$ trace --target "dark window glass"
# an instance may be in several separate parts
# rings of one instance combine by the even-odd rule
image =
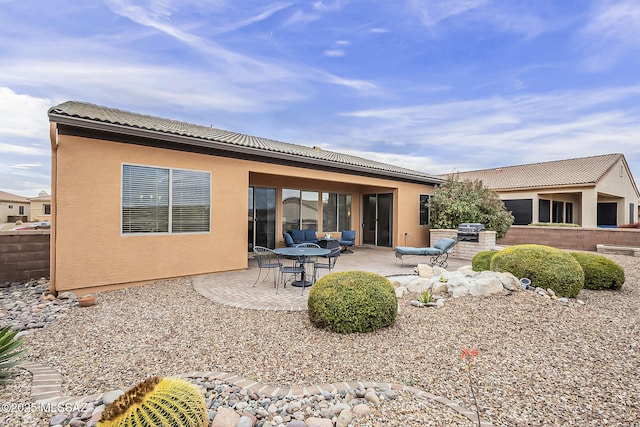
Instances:
[[[514,217],[513,225],[527,225],[533,222],[533,199],[517,199],[515,200],[503,200],[504,203],[507,210],[511,212]]]
[[[539,199],[539,214],[538,221],[541,222],[550,222],[551,217],[550,216],[551,205],[550,200]]]

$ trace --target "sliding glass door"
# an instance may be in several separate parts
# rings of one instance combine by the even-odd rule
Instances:
[[[390,192],[385,194],[371,194],[363,196],[363,225],[362,234],[363,244],[367,244],[387,247],[391,247],[393,234],[392,226],[393,220],[393,196]]]
[[[248,196],[248,250],[251,252],[254,246],[261,246],[271,248],[275,248],[276,241],[275,237],[276,225],[276,188],[249,187]]]

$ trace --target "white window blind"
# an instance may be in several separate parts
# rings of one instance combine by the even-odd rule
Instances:
[[[210,232],[210,173],[177,169],[172,171],[172,232],[176,233],[189,232]]]
[[[204,172],[133,165],[123,165],[122,184],[122,233],[175,233],[208,232],[210,228],[210,173]]]

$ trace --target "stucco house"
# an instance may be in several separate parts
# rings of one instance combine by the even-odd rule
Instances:
[[[624,155],[616,153],[594,156],[463,172],[456,173],[461,180],[479,180],[487,187],[495,191],[515,217],[514,225],[526,225],[537,222],[574,223],[586,227],[606,227],[638,222],[638,202],[640,198],[639,192]]]
[[[40,191],[38,197],[29,198],[30,206],[30,221],[51,221],[51,196],[45,191]]]
[[[271,247],[284,246],[282,231],[293,228],[314,229],[319,233],[356,230],[356,244],[394,248],[408,234],[417,245],[429,245],[429,231],[424,222],[423,203],[443,179],[436,176],[315,147],[308,147],[79,102],[69,101],[51,108],[49,112],[52,159],[52,178],[51,283],[54,291],[77,290],[80,294],[165,278],[248,268],[250,250],[256,245]]]
[[[9,223],[19,221],[27,221],[29,217],[30,207],[30,203],[28,198],[2,191],[0,191],[0,224],[5,222]]]

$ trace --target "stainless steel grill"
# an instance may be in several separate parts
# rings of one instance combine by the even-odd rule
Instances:
[[[458,227],[457,237],[458,241],[479,242],[479,232],[485,229],[484,225],[479,223],[461,223]]]

